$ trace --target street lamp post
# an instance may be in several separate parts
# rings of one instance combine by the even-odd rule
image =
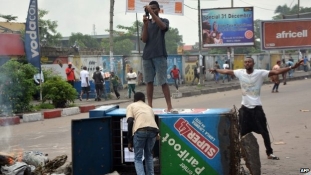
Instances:
[[[200,16],[201,11],[200,4],[200,0],[198,0],[198,29],[199,45],[198,43],[199,47],[199,65],[200,67],[199,82],[202,86],[203,84],[203,69],[202,65],[203,61],[202,58],[203,60],[201,53],[202,42],[201,39],[201,20],[200,18],[201,14]]]

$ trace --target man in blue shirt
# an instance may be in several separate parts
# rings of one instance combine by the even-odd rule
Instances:
[[[166,81],[167,77],[166,72],[168,68],[167,63],[167,53],[165,43],[165,34],[169,29],[169,20],[164,18],[160,18],[159,15],[160,7],[157,1],[150,1],[149,5],[145,6],[145,11],[151,15],[152,19],[149,19],[149,16],[145,15],[143,17],[143,28],[141,40],[146,44],[143,53],[143,59],[144,79],[147,84],[146,89],[148,104],[152,108],[153,89],[154,87],[153,83],[156,74],[157,76],[157,80],[158,84],[162,86],[162,90],[167,104],[167,111],[169,112],[172,108],[170,96],[170,92],[169,87]]]

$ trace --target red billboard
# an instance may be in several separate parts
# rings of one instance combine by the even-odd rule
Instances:
[[[261,46],[262,50],[267,50],[290,49],[295,49],[310,48],[311,46],[311,20],[309,19],[297,19],[293,20],[289,20],[267,21],[262,21],[261,24]]]

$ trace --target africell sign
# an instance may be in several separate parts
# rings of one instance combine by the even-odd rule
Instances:
[[[262,21],[261,24],[261,40],[262,50],[268,50],[289,49],[299,49],[304,48],[311,47],[311,20],[303,19],[299,20],[297,19],[295,20],[290,20],[268,21]]]

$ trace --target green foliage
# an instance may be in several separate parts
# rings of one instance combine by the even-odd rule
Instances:
[[[48,80],[42,85],[43,102],[48,101],[46,100],[51,100],[53,105],[57,108],[62,108],[66,107],[67,103],[70,102],[74,102],[78,95],[76,91],[72,86],[59,76],[55,76],[53,77],[52,77]]]
[[[100,42],[93,38],[89,35],[84,35],[81,33],[72,33],[70,37],[69,38],[69,46],[73,46],[76,43],[79,47],[79,48],[83,49],[87,48],[92,49],[100,49]]]
[[[32,65],[20,63],[14,60],[10,60],[0,67],[0,104],[4,109],[3,111],[9,114],[25,112],[30,110],[30,102],[32,99],[32,95],[35,93],[36,89],[33,78],[34,74],[36,74],[36,69]]]
[[[138,30],[138,35],[140,38],[142,30],[143,24],[143,23],[139,21],[135,21],[132,26],[126,26],[118,25],[117,27],[118,31],[113,31],[114,33],[114,42],[113,53],[116,55],[129,55],[133,49],[134,51],[135,49],[135,41],[137,44],[137,28]],[[179,32],[177,28],[172,28],[170,27],[168,31],[165,35],[166,43],[166,47],[168,54],[177,54],[177,47],[182,44],[182,37],[183,36],[179,35]],[[109,38],[107,39],[103,39],[101,45],[104,49],[105,50],[105,54],[109,54],[110,49]],[[145,44],[139,39],[139,43],[141,51],[142,51]]]
[[[38,22],[39,24],[39,36],[40,34],[41,45],[48,46],[58,46],[62,37],[62,36],[56,29],[58,26],[57,21],[47,20],[43,19],[46,14],[47,16],[48,12],[49,11],[40,9],[39,10],[38,14],[39,18]],[[41,43],[44,41],[46,43]]]
[[[16,21],[17,17],[18,16],[6,15],[1,15],[0,13],[0,17],[1,17],[7,20],[6,21],[6,22],[15,21]]]
[[[282,5],[278,5],[274,12],[276,14],[278,14],[272,18],[275,20],[278,19],[283,19],[283,15],[294,15],[299,13],[297,12],[301,13],[311,12],[311,8],[309,7],[302,7],[300,6],[299,8],[298,4],[295,5],[291,7],[286,4]]]
[[[47,103],[40,103],[40,104],[33,106],[33,111],[40,111],[42,109],[54,109],[55,108],[53,104]]]

